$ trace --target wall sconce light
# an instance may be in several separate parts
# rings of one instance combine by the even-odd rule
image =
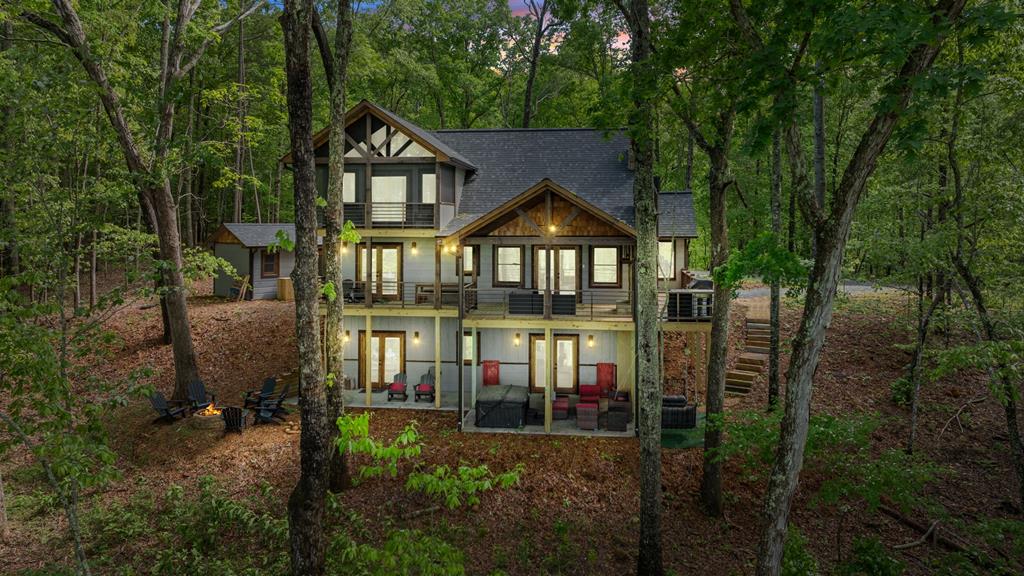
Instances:
[[[345,330],[343,339],[344,343],[346,343],[350,341],[350,332],[349,330]]]
[[[347,254],[348,252],[348,243],[346,240],[342,245],[342,252],[343,254]]]
[[[415,241],[411,243],[411,253],[414,255],[418,254],[418,250],[417,243]]]
[[[515,347],[519,347],[521,342],[520,333],[515,333],[513,342]]]
[[[414,344],[419,344],[420,338],[419,332],[414,330],[414,334],[413,339]]]
[[[588,335],[587,340],[587,346],[592,349],[595,345],[594,335]]]

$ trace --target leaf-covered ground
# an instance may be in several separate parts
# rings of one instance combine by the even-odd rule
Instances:
[[[373,535],[383,534],[387,527],[416,527],[439,536],[463,550],[468,574],[488,574],[499,569],[510,574],[629,574],[635,569],[638,526],[638,453],[636,440],[456,433],[454,413],[378,409],[370,420],[373,436],[391,439],[410,419],[416,419],[424,441],[424,464],[484,463],[497,473],[523,462],[526,471],[517,487],[486,493],[476,509],[420,513],[436,503],[404,489],[402,478],[371,479],[343,495],[345,505],[363,516]],[[173,483],[195,490],[198,477],[212,474],[239,499],[255,494],[268,481],[279,495],[281,514],[298,470],[298,436],[287,426],[263,426],[223,438],[219,431],[196,430],[188,424],[151,425],[152,412],[145,400],[135,400],[111,422],[110,431],[124,477],[99,493],[85,494],[86,507],[122,501],[143,490],[159,496]],[[1007,544],[987,545],[975,526],[989,518],[1012,518],[1010,501],[1016,485],[1009,463],[1001,409],[990,399],[970,407],[966,416],[939,432],[959,407],[985,387],[980,377],[941,382],[923,389],[920,429],[920,451],[949,470],[925,490],[950,513],[942,524],[964,543],[981,547],[985,554],[1019,563]],[[910,338],[898,316],[906,313],[905,302],[891,296],[855,298],[838,306],[814,389],[814,410],[836,414],[878,412],[884,422],[872,441],[876,450],[900,446],[907,432],[907,411],[890,403],[889,383],[899,375],[907,355],[892,346]],[[747,480],[735,464],[726,465],[726,516],[712,520],[702,514],[697,497],[702,465],[700,450],[665,450],[663,457],[665,559],[668,567],[678,574],[734,574],[752,572],[763,482]],[[269,302],[231,303],[203,295],[192,300],[191,319],[202,376],[217,398],[229,403],[270,375],[288,373],[296,363],[292,304]],[[12,534],[0,544],[2,572],[12,573],[71,558],[62,517],[51,508],[32,505],[33,491],[45,489],[36,475],[27,472],[25,455],[16,453],[2,466],[12,520]],[[806,474],[791,518],[824,568],[848,556],[854,536],[875,534],[890,546],[915,540],[921,535],[884,515],[855,508],[844,513],[810,503],[806,493],[823,479]],[[103,375],[117,377],[143,365],[154,369],[152,383],[168,394],[173,382],[170,347],[161,345],[159,309],[133,306],[114,316],[109,327],[123,339],[110,360],[94,368]],[[913,574],[931,574],[946,551],[925,544],[894,553]],[[130,567],[134,552],[154,544],[143,535],[120,544],[115,557]],[[767,388],[762,379],[747,398],[730,402],[729,410],[763,407]],[[669,374],[682,374],[676,340],[670,338],[665,368]],[[795,330],[799,310],[788,306],[784,312],[784,337]],[[909,515],[927,525],[938,516],[918,509]],[[741,327],[742,310],[738,306],[732,327]]]

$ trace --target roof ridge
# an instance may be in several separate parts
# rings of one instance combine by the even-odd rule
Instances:
[[[473,132],[519,132],[542,131],[582,131],[605,132],[614,132],[626,130],[623,128],[606,129],[593,127],[568,127],[560,128],[556,127],[534,128],[495,128],[482,128],[440,129],[430,130],[431,132],[438,133]]]

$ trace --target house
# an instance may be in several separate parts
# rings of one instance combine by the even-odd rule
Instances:
[[[278,233],[283,232],[292,243],[295,237],[294,224],[284,223],[261,224],[257,223],[224,223],[209,239],[214,255],[231,263],[239,277],[248,277],[251,288],[246,295],[246,299],[278,299],[279,280],[289,281],[289,276],[294,266],[294,253],[280,246]],[[236,285],[236,280],[222,273],[214,281],[214,295],[229,297]]]
[[[626,135],[591,129],[510,129],[426,130],[366,100],[349,110],[345,146],[344,212],[362,237],[358,244],[344,247],[345,373],[353,390],[349,400],[357,405],[424,407],[459,410],[464,428],[498,425],[556,431],[603,420],[620,432],[631,433],[635,399],[634,178]],[[697,234],[691,194],[684,192],[658,194],[661,329],[687,331],[697,365],[706,365],[705,343],[710,333],[710,290],[688,290],[688,244]],[[314,136],[318,188],[326,190],[329,152],[328,129]],[[436,375],[437,395],[414,398],[413,385]],[[408,399],[385,392],[401,373],[409,383]],[[626,414],[607,420],[609,406]]]

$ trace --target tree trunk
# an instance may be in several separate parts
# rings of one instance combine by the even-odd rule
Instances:
[[[910,428],[905,452],[909,454],[913,453],[915,442],[921,380],[919,367],[922,361],[930,326],[930,322],[937,307],[942,303],[945,292],[945,287],[935,291],[927,307],[924,306],[924,298],[923,283],[919,283],[918,296],[918,322],[916,334],[915,349],[907,373],[907,379],[912,387]]]
[[[656,193],[654,178],[654,129],[653,106],[650,98],[656,91],[656,77],[652,59],[653,49],[650,25],[649,7],[646,0],[635,0],[620,5],[630,30],[631,69],[633,112],[630,119],[632,147],[636,164],[634,186],[637,255],[635,276],[636,294],[636,328],[637,388],[639,399],[640,475],[640,530],[637,572],[639,576],[660,576],[664,574],[661,527],[662,490],[661,483],[661,417],[662,385],[658,362],[657,228]]]
[[[82,232],[76,232],[75,237],[75,242],[73,262],[74,287],[73,290],[73,314],[77,316],[78,312],[81,307],[82,300],[81,279],[81,273]]]
[[[777,407],[780,384],[779,378],[780,330],[780,302],[781,282],[775,279],[770,286],[770,337],[768,383],[768,410],[773,410]],[[777,242],[781,241],[782,230],[781,223],[781,196],[782,182],[781,143],[779,131],[777,128],[773,133],[772,146],[771,187],[771,220],[772,232]]]
[[[309,0],[286,0],[281,19],[284,34],[290,140],[294,165],[295,255],[296,265],[291,274],[295,292],[297,342],[299,354],[301,431],[299,479],[288,500],[289,536],[292,574],[306,576],[322,576],[325,566],[326,535],[323,529],[330,457],[332,450],[325,385],[321,367],[317,278],[318,273],[316,192],[312,136],[312,91],[309,52],[309,34],[313,6]]]
[[[824,211],[826,186],[825,177],[825,129],[824,106],[824,78],[820,73],[820,64],[815,63],[815,72],[819,77],[813,89],[813,110],[814,154],[813,158],[814,180],[814,197],[820,209]],[[812,258],[817,248],[812,234]]]
[[[323,243],[324,254],[327,259],[325,268],[326,280],[334,285],[338,295],[327,303],[326,325],[325,332],[328,372],[333,375],[333,384],[328,393],[328,409],[330,421],[335,422],[344,414],[344,403],[342,382],[344,366],[343,334],[344,330],[344,299],[341,292],[342,280],[344,212],[343,198],[344,146],[330,146],[329,168],[330,172],[327,193],[327,205],[324,211],[326,232]],[[336,34],[336,41],[333,58],[330,53],[323,53],[327,46],[326,42],[318,42],[324,62],[333,60],[331,67],[324,71],[331,77],[331,123],[330,142],[345,142],[347,74],[352,27],[350,0],[338,0]],[[331,453],[329,487],[331,491],[338,492],[351,487],[346,451],[334,449]],[[331,442],[333,446],[338,430],[334,426],[331,430]]]
[[[241,21],[238,28],[238,70],[237,74],[238,90],[237,119],[239,132],[237,137],[235,155],[235,179],[233,217],[233,222],[242,222],[243,196],[244,182],[243,178],[244,164],[245,140],[245,67],[244,28]]]
[[[538,3],[530,0],[528,4],[530,12],[536,20],[536,27],[530,55],[529,68],[524,94],[522,128],[529,128],[531,119],[534,111],[532,105],[534,83],[539,63],[541,46],[547,30],[545,19],[547,15],[548,7],[546,0],[542,0]]]
[[[729,254],[729,242],[726,215],[726,191],[730,183],[728,157],[732,128],[732,111],[722,113],[716,127],[718,141],[708,152],[710,165],[709,184],[711,235],[711,256],[710,269],[713,273],[728,262]],[[721,415],[724,407],[725,376],[728,350],[729,316],[732,287],[717,281],[714,286],[712,321],[712,330],[709,353],[706,396],[706,412],[709,423]],[[722,515],[722,479],[721,462],[714,453],[721,446],[722,434],[720,426],[707,425],[705,431],[703,475],[701,482],[702,503],[707,514],[718,517]]]
[[[97,251],[98,233],[95,228],[91,231],[90,252],[90,290],[89,305],[91,310],[96,307],[98,297],[97,292]]]
[[[0,542],[6,542],[9,536],[9,530],[5,495],[2,474],[0,472]]]

